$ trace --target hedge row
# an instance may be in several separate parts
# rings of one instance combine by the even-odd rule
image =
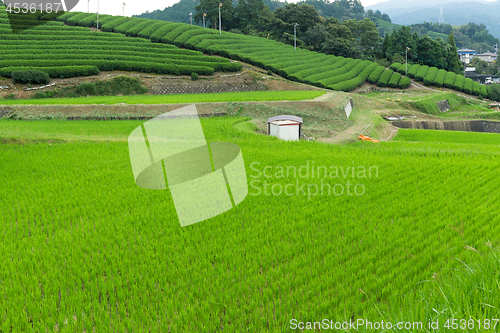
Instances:
[[[400,73],[396,72],[394,72],[391,76],[387,84],[389,87],[393,88],[397,88],[398,86],[398,84],[402,76]]]
[[[46,60],[56,59],[61,60],[72,60],[76,59],[93,60],[99,60],[103,59],[108,60],[118,60],[133,61],[182,63],[190,64],[192,62],[196,62],[218,67],[224,64],[229,64],[230,60],[222,58],[211,58],[201,55],[190,55],[163,53],[154,53],[129,51],[103,50],[94,54],[89,54],[81,50],[71,50],[70,48],[71,53],[59,53],[54,50],[48,50],[39,54],[25,52],[25,50],[20,50],[17,52],[12,52],[5,54],[0,49],[0,55],[2,55],[0,62],[6,61]]]
[[[372,62],[367,66],[364,69],[359,75],[350,79],[336,84],[329,87],[334,90],[338,90],[347,92],[355,89],[364,84],[367,79],[372,72],[380,65]]]
[[[381,75],[378,81],[377,82],[377,86],[382,87],[386,87],[394,71],[389,69],[386,69]]]
[[[473,84],[473,88],[472,90],[474,95],[479,96],[481,95],[481,84],[478,82],[474,82]]]
[[[444,81],[444,87],[448,88],[453,89],[453,86],[457,75],[453,72],[447,72],[447,74]]]
[[[95,22],[97,21],[97,15],[95,14],[93,14],[79,20],[78,22],[78,26],[85,27],[91,27],[95,26]],[[100,19],[102,16],[103,15],[100,15]]]
[[[407,72],[408,77],[413,78],[414,78],[417,72],[421,66],[422,65],[415,64],[413,65],[411,65],[408,69],[408,74]]]
[[[177,24],[176,26],[172,26],[168,27],[170,28],[160,39],[162,43],[174,44],[177,46],[181,45],[182,46],[187,39],[185,39],[183,43],[182,41],[177,43],[175,42],[177,38],[178,38],[184,33],[190,30],[195,30],[199,31],[199,28],[195,26],[188,25],[182,24]],[[183,37],[179,39],[183,40]]]
[[[481,85],[480,96],[484,98],[487,98],[488,96],[488,89],[486,85]]]
[[[113,21],[122,18],[110,15],[99,15],[99,29],[102,29],[103,25],[105,25]],[[95,22],[94,20],[93,26],[96,26],[97,28],[97,17]]]
[[[385,68],[384,66],[380,66],[380,65],[374,69],[367,79],[368,82],[372,84],[376,84],[379,79],[382,73],[384,72]]]
[[[166,44],[174,44],[173,41],[168,43],[164,41],[163,40],[164,36],[176,29],[180,23],[178,23],[168,22],[154,32],[149,38],[152,41],[156,43],[162,42]]]
[[[488,98],[496,101],[500,101],[500,84],[496,84],[496,83],[488,86],[487,89]]]
[[[343,57],[337,57],[331,56],[333,57],[329,57],[328,61],[320,63],[322,64],[322,65],[316,68],[311,68],[310,63],[308,69],[300,70],[294,73],[289,75],[289,77],[296,81],[303,81],[305,77],[307,77],[311,75],[319,73],[321,68],[327,69],[325,68],[330,68],[341,60],[346,59]],[[265,69],[267,69],[272,70],[272,66]]]
[[[99,22],[102,24],[100,28],[105,32],[114,32],[114,29],[124,23],[128,22],[131,19],[127,17],[123,17],[121,18],[115,19],[108,21],[110,22],[105,23]]]
[[[352,68],[352,69],[345,73],[340,75],[330,77],[330,78],[319,81],[318,83],[322,84],[326,88],[344,81],[348,81],[356,77],[361,74],[366,67],[367,67],[374,62],[372,62],[367,60],[365,61],[359,62],[359,63]],[[366,81],[366,77],[365,80],[363,81]]]
[[[114,32],[119,33],[121,33],[127,35],[127,31],[131,28],[137,25],[141,22],[144,22],[145,20],[141,18],[134,18],[129,20],[114,28]]]
[[[472,94],[473,92],[473,85],[474,81],[473,80],[469,78],[465,78],[464,82],[463,91],[464,93],[468,94]]]
[[[403,65],[399,67],[396,71],[402,75],[406,75],[407,73],[407,64],[403,64]]]
[[[43,72],[48,74],[52,78],[65,78],[81,76],[86,76],[95,75],[99,74],[99,68],[95,66],[59,66],[55,67],[12,67],[0,68],[0,75],[6,77],[11,77],[13,72],[18,71],[31,70],[35,70]]]
[[[207,62],[221,62],[226,63],[231,60],[218,57],[207,57],[200,53],[194,52],[189,50],[164,48],[160,49],[145,47],[138,47],[131,45],[117,43],[116,47],[110,47],[96,43],[86,43],[79,45],[65,45],[65,52],[89,54],[86,51],[90,49],[101,54],[108,53],[114,55],[144,56],[158,58],[165,58],[192,59],[202,59]],[[51,45],[36,47],[32,45],[25,45],[25,48],[21,45],[4,48],[0,44],[0,55],[5,59],[8,55],[15,56],[37,56],[37,54],[55,56],[61,54],[58,50],[60,50],[62,45]]]
[[[438,70],[438,68],[434,67],[430,67],[427,71],[427,72],[423,80],[423,83],[426,85],[432,85],[437,74]]]
[[[41,60],[34,61],[30,60],[26,61],[0,61],[0,67],[53,67],[69,65],[70,66],[96,66],[102,71],[113,71],[117,70],[128,71],[136,71],[149,73],[154,72],[160,74],[166,74],[189,75],[193,72],[203,75],[212,75],[214,72],[214,68],[205,66],[200,66],[195,63],[191,65],[170,64],[150,62],[114,60],[89,60],[80,59],[76,60]]]
[[[149,39],[149,38],[155,31],[167,23],[160,21],[159,21],[151,24],[142,30],[137,33],[137,37]]]
[[[416,81],[423,81],[423,80],[426,75],[428,70],[429,70],[429,66],[421,66],[417,71],[417,72],[414,77]]]
[[[444,84],[445,79],[448,73],[449,72],[443,69],[439,69],[441,70],[438,70],[436,75],[434,79],[432,84],[437,87],[442,87]],[[452,71],[451,73],[453,73]]]
[[[346,59],[341,60],[331,68],[336,68],[328,71],[322,71],[316,74],[308,76],[304,80],[305,82],[313,84],[319,81],[333,76],[340,75],[346,73],[360,62],[362,61],[359,59],[344,58]]]
[[[137,37],[138,33],[146,28],[151,25],[151,22],[149,20],[145,20],[133,26],[127,30],[125,34],[128,36],[133,37]]]
[[[36,70],[28,69],[30,70],[17,70],[11,72],[11,76],[16,83],[27,84],[49,84],[50,78],[47,73]]]
[[[66,20],[65,23],[71,26],[77,26],[79,25],[79,21],[83,19],[88,17],[88,14],[86,13],[80,13],[78,14],[73,16]]]
[[[456,77],[455,81],[453,85],[453,89],[458,91],[462,92],[463,90],[464,85],[465,77],[461,75],[456,75]]]
[[[400,81],[399,80],[398,87],[401,89],[405,89],[409,87],[410,87],[411,83],[411,79],[409,77],[405,76],[403,76]]]
[[[397,63],[392,63],[394,64],[390,65],[390,69],[394,71],[397,71],[402,65],[401,63],[395,62]]]

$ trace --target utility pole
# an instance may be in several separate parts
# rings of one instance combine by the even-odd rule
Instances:
[[[296,50],[296,26],[300,25],[296,23],[295,25],[294,23],[294,50]]]
[[[126,4],[123,2],[123,16],[125,16],[125,12],[124,12]]]
[[[99,29],[99,0],[98,0],[97,13],[97,29]]]
[[[204,12],[203,15],[203,25],[205,29],[206,27],[205,21],[206,17],[206,12]]]
[[[89,9],[90,0],[88,0],[88,13],[90,13],[90,7]]]
[[[219,25],[220,35],[221,33],[221,11],[222,3],[219,3]]]
[[[192,19],[193,13],[191,12],[189,13],[190,19],[190,23],[192,26]]]

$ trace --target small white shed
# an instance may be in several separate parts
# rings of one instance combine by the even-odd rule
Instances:
[[[301,117],[294,116],[290,115],[283,115],[279,116],[272,117],[268,119],[268,129],[267,131],[268,135],[274,136],[280,139],[288,141],[299,141],[301,134],[301,125],[303,122]]]

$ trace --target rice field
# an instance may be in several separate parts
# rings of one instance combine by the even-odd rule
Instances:
[[[0,164],[2,175],[0,203],[0,332],[286,332],[293,331],[292,320],[303,322],[358,320],[391,320],[390,312],[398,314],[398,318],[416,318],[406,300],[417,299],[423,283],[437,273],[444,278],[452,274],[441,269],[463,267],[459,260],[469,263],[473,253],[466,245],[484,253],[488,241],[498,249],[500,228],[498,183],[500,156],[497,141],[471,135],[464,141],[459,137],[443,142],[438,134],[401,132],[398,141],[378,143],[362,142],[345,145],[332,145],[306,141],[286,142],[252,133],[253,125],[244,118],[217,117],[200,119],[207,142],[233,142],[240,146],[246,166],[249,194],[241,204],[223,214],[190,226],[180,228],[169,190],[146,190],[135,186],[127,144],[127,136],[142,121],[47,121],[27,122],[0,120],[1,139],[16,138],[0,146]]]
[[[150,95],[107,96],[80,97],[70,98],[32,99],[22,99],[14,100],[0,99],[0,105],[83,105],[102,104],[111,105],[120,103],[129,104],[168,104],[191,103],[218,102],[257,101],[296,101],[313,99],[320,96],[324,95],[326,91],[252,91],[248,92],[205,93],[197,94]]]

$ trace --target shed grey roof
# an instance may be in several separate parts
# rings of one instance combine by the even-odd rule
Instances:
[[[302,123],[303,123],[303,121],[301,117],[294,116],[292,115],[281,115],[279,116],[271,117],[268,119],[268,123],[273,122],[271,121],[285,120],[289,120],[296,121]]]
[[[479,56],[492,56],[496,57],[497,55],[497,54],[490,52],[486,52],[484,53],[476,55]]]

